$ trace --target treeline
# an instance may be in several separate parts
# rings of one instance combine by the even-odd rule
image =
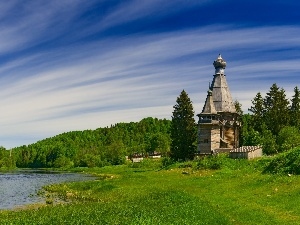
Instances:
[[[242,137],[242,145],[262,145],[265,154],[274,154],[286,151],[292,148],[300,145],[300,95],[298,87],[294,87],[294,94],[291,99],[288,99],[284,89],[279,87],[274,83],[264,97],[259,91],[252,101],[252,107],[248,110],[252,113],[243,116],[242,131],[241,133]]]
[[[14,148],[9,151],[2,147],[0,149],[0,167],[39,168],[52,168],[89,167],[124,164],[125,160],[125,156],[131,156],[135,154],[140,154],[147,155],[158,152],[164,155],[169,155],[176,160],[192,159],[196,148],[197,139],[196,134],[197,130],[192,103],[188,97],[187,93],[183,91],[177,99],[172,118],[172,120],[152,118],[146,118],[138,122],[122,123],[118,123],[110,127],[100,128],[95,130],[75,131],[65,133],[39,141],[31,145]],[[264,154],[274,154],[289,150],[294,147],[300,146],[300,95],[298,87],[294,87],[294,94],[292,98],[288,99],[283,88],[280,88],[274,83],[264,97],[259,91],[252,101],[252,105],[249,110],[252,113],[243,115],[242,114],[241,106],[236,100],[235,104],[237,111],[241,114],[242,124],[240,135],[240,145],[262,145]]]
[[[37,168],[84,167],[88,167],[123,164],[125,160],[125,156],[129,156],[137,153],[146,155],[154,152],[158,152],[165,154],[169,151],[170,141],[170,127],[171,121],[166,119],[149,118],[144,119],[139,122],[122,123],[118,123],[110,127],[100,128],[94,130],[74,131],[65,133],[39,141],[31,145],[18,147],[11,150],[13,160],[16,166],[22,168]]]

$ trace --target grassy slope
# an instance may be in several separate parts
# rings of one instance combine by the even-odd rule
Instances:
[[[160,170],[148,167],[134,168],[126,166],[107,167],[88,171],[98,174],[107,175],[96,181],[48,186],[47,191],[56,191],[63,198],[74,198],[78,204],[70,204],[42,207],[37,210],[11,211],[1,211],[0,216],[1,224],[139,224],[275,224],[300,224],[300,176],[284,176],[263,174],[251,164],[240,161],[234,169],[222,169],[217,171],[201,170],[195,170],[189,167],[185,168],[176,168],[165,170]]]

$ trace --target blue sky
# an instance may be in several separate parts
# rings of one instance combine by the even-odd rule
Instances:
[[[146,117],[171,118],[173,107],[182,89],[186,90],[193,103],[196,114],[201,112],[205,100],[209,82],[213,79],[214,69],[212,64],[220,52],[227,63],[226,73],[228,83],[234,100],[238,100],[246,112],[257,92],[266,93],[274,82],[285,90],[289,99],[293,94],[293,88],[299,84],[300,44],[300,2],[289,0],[266,1],[252,0],[235,1],[209,0],[91,0],[33,0],[29,1],[12,0],[0,2],[0,100],[1,107],[0,126],[0,145],[9,148],[31,143],[64,132],[75,130],[94,129],[121,122],[138,121]]]

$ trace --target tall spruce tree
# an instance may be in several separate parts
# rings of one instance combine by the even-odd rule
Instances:
[[[172,107],[174,108],[171,125],[171,145],[170,149],[171,153],[171,157],[176,160],[180,160],[193,159],[196,148],[195,144],[197,136],[196,123],[195,124],[194,113],[192,103],[187,93],[183,90],[180,95],[177,99],[177,103]]]
[[[258,92],[253,100],[251,100],[252,104],[251,108],[248,109],[249,111],[253,113],[251,123],[248,119],[248,123],[249,121],[253,127],[255,131],[262,132],[262,126],[264,123],[264,113],[265,115],[264,101],[262,96],[260,92]]]
[[[290,125],[293,126],[298,127],[296,128],[300,129],[300,92],[297,86],[294,89],[294,94],[292,100],[291,98],[290,115]]]
[[[239,117],[238,115],[238,119],[243,125],[242,119],[243,121],[243,115],[242,104],[237,100],[235,100],[234,103],[235,108],[237,113],[238,113]],[[238,127],[239,131],[238,133],[239,135],[239,144],[242,144],[244,140],[243,129],[242,131],[242,126],[240,126]]]
[[[289,101],[286,97],[285,91],[282,87],[281,89],[274,83],[271,87],[264,100],[264,106],[266,111],[264,120],[269,130],[271,130],[272,134],[277,136],[280,130],[285,126],[289,125]]]

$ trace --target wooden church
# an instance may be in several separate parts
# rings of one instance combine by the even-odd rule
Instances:
[[[213,63],[215,70],[215,74],[213,75],[213,79],[208,91],[206,99],[202,112],[196,116],[199,116],[198,129],[198,142],[197,146],[198,154],[205,155],[217,152],[228,152],[239,147],[239,132],[240,128],[239,115],[236,111],[226,79],[225,71],[226,63],[220,54],[217,59]]]

